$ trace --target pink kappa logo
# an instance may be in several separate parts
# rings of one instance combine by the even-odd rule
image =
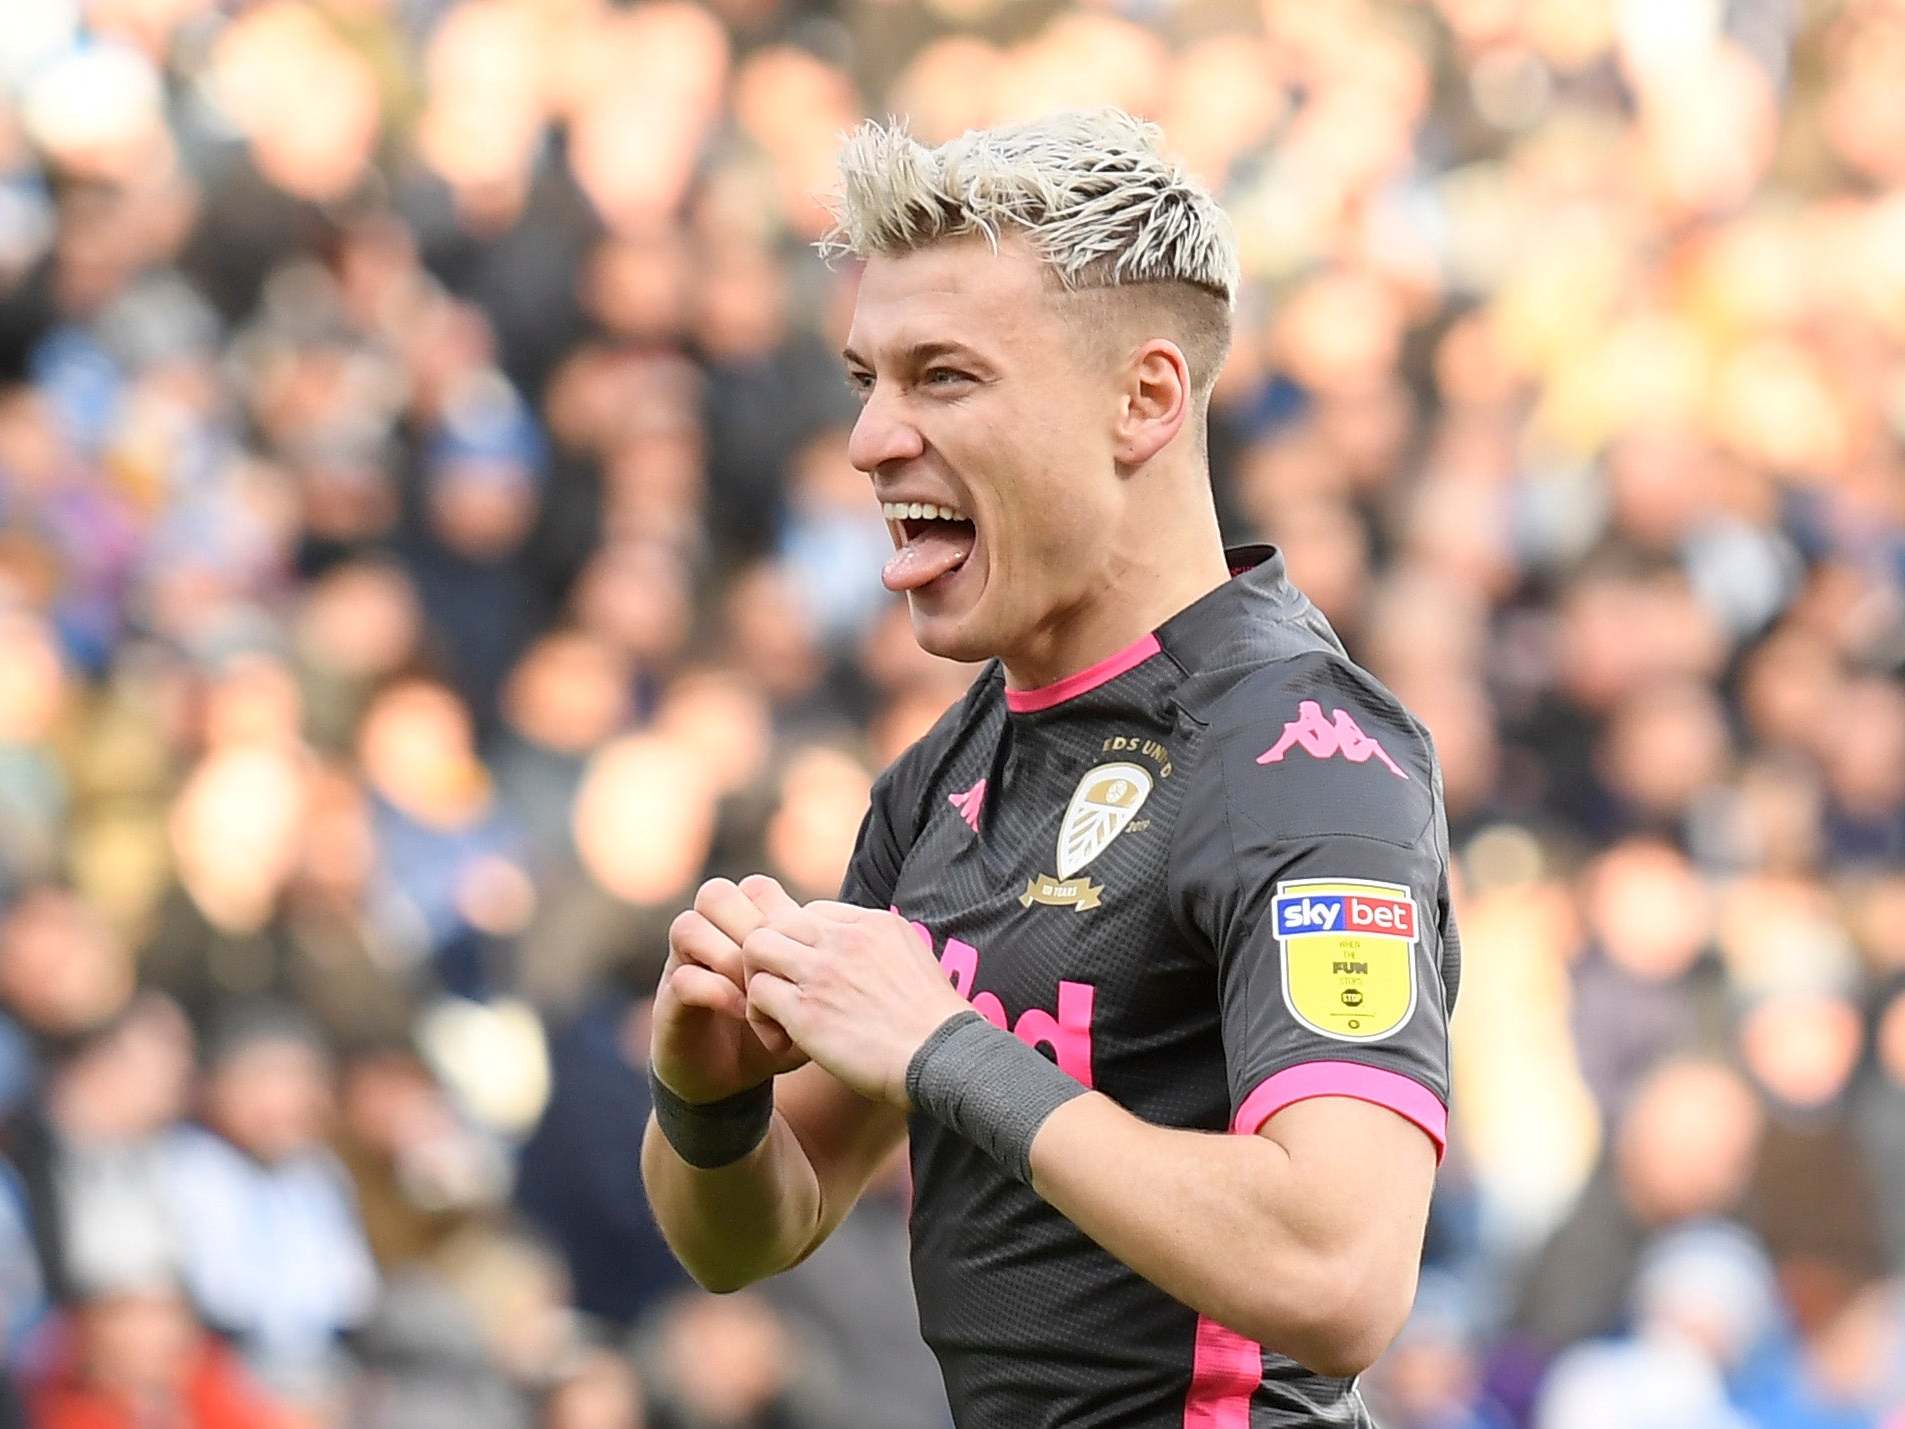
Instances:
[[[1256,759],[1259,764],[1280,763],[1293,746],[1300,747],[1318,760],[1340,755],[1352,763],[1363,763],[1375,757],[1397,777],[1407,780],[1409,776],[1376,740],[1363,731],[1348,711],[1340,709],[1334,712],[1333,720],[1326,720],[1317,700],[1300,701],[1298,718],[1287,723],[1277,744]]]
[[[949,796],[949,801],[959,812],[975,833],[979,830],[980,813],[983,803],[987,782],[985,778],[981,778],[967,791]]]

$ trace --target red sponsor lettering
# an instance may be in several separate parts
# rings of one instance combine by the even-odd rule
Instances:
[[[1347,895],[1344,900],[1345,930],[1389,935],[1413,940],[1416,936],[1416,920],[1413,900],[1372,898],[1360,895]]]

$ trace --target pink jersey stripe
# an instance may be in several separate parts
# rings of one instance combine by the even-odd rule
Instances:
[[[1358,1063],[1322,1060],[1291,1067],[1268,1078],[1247,1095],[1233,1120],[1232,1133],[1254,1136],[1276,1112],[1297,1101],[1325,1095],[1350,1096],[1390,1108],[1422,1128],[1433,1140],[1439,1162],[1446,1145],[1446,1109],[1433,1092],[1404,1075]],[[1196,1324],[1191,1381],[1182,1422],[1185,1429],[1249,1429],[1251,1401],[1262,1379],[1262,1346],[1200,1314]]]
[[[1249,1429],[1251,1400],[1263,1377],[1262,1346],[1202,1315],[1196,1323],[1191,1387],[1186,1399],[1183,1420],[1184,1429]]]
[[[1184,1406],[1183,1429],[1250,1429],[1250,1405],[1263,1377],[1262,1346],[1202,1314],[1196,1321],[1191,1381]]]
[[[1319,1096],[1347,1096],[1387,1107],[1420,1127],[1435,1143],[1438,1163],[1447,1148],[1447,1110],[1433,1091],[1405,1075],[1359,1063],[1340,1061],[1317,1061],[1290,1067],[1269,1077],[1246,1096],[1233,1121],[1233,1131],[1254,1135],[1275,1113],[1296,1102]]]
[[[1024,690],[1006,689],[1005,696],[1009,710],[1023,713],[1044,710],[1081,695],[1132,669],[1160,651],[1162,647],[1155,633],[1148,633],[1130,645],[1084,670],[1046,686]]]

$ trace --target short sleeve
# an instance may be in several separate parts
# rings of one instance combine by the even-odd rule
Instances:
[[[841,888],[840,900],[860,907],[891,908],[905,861],[924,826],[926,814],[923,802],[939,767],[960,740],[975,716],[1003,684],[1003,670],[995,660],[986,667],[961,700],[949,707],[924,736],[905,750],[875,781]]]
[[[891,906],[906,851],[914,838],[910,813],[897,805],[895,790],[902,765],[896,764],[875,780],[867,812],[863,818],[841,887],[840,901],[858,906],[881,909]]]
[[[1445,821],[1433,753],[1426,737],[1382,686],[1338,658],[1303,656],[1254,675],[1223,702],[1172,850],[1172,895],[1181,922],[1209,947],[1215,959],[1234,1131],[1253,1133],[1285,1106],[1314,1096],[1343,1095],[1385,1105],[1417,1125],[1444,1150],[1449,1089],[1448,1024],[1460,958],[1448,897]]]

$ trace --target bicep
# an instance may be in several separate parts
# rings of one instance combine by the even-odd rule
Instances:
[[[815,1062],[777,1078],[775,1086],[776,1109],[799,1142],[813,1170],[820,1192],[821,1210],[816,1234],[802,1255],[808,1254],[837,1227],[876,1173],[906,1137],[907,1116],[897,1108],[861,1097]]]
[[[1289,1158],[1294,1179],[1306,1189],[1300,1214],[1308,1222],[1300,1232],[1310,1244],[1325,1248],[1351,1279],[1344,1288],[1383,1302],[1400,1302],[1404,1309],[1413,1295],[1437,1164],[1437,1146],[1418,1124],[1388,1106],[1350,1096],[1325,1095],[1294,1102],[1275,1113],[1257,1133],[1279,1146]]]

